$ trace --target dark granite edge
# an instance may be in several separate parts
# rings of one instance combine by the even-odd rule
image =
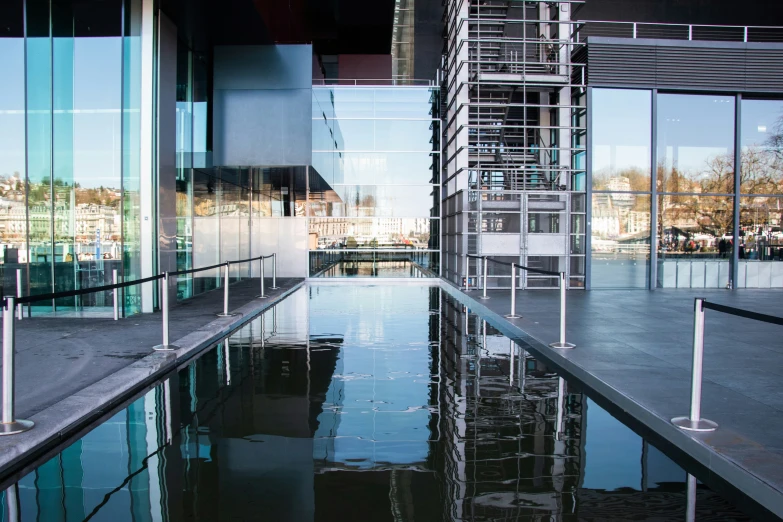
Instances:
[[[188,361],[224,338],[230,333],[246,324],[265,310],[278,303],[306,284],[304,279],[300,279],[279,294],[263,300],[255,299],[232,311],[236,316],[214,320],[203,327],[173,342],[181,349],[168,352],[154,351],[142,358],[90,385],[30,417],[35,424],[33,429],[24,433],[0,438],[0,474],[7,474],[25,462],[57,448],[74,434],[154,383],[164,375],[177,369]]]
[[[547,344],[532,336],[516,325],[464,292],[451,282],[441,279],[441,288],[490,322],[502,333],[513,340],[524,344],[534,356],[582,383],[656,435],[678,448],[708,470],[779,517],[783,518],[783,490],[734,460],[729,456],[718,451],[704,440],[715,434],[700,434],[692,435],[672,425],[669,419],[646,407],[574,362],[560,354],[561,350],[550,348]],[[760,449],[764,458],[781,459],[778,455]],[[734,437],[743,438],[739,434],[731,433]]]

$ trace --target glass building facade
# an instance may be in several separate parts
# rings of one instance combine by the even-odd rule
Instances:
[[[308,214],[309,224],[310,276],[377,276],[400,277],[437,275],[439,271],[439,195],[440,146],[438,89],[434,87],[313,87],[313,165],[309,178]]]
[[[4,78],[0,85],[0,232],[4,292],[13,294],[17,270],[22,270],[23,292],[34,295],[110,284],[115,269],[121,278],[134,279],[140,276],[139,156],[140,0],[110,0],[88,4],[77,0],[10,0],[2,5],[3,30],[0,34],[0,63]],[[109,292],[67,298],[37,304],[41,311],[97,308],[112,304]],[[139,312],[138,289],[124,289],[122,303],[125,313]]]
[[[783,121],[783,100],[753,99],[739,95],[678,93],[643,90],[593,88],[591,93],[592,147],[591,287],[596,288],[668,288],[783,287],[781,200],[783,196],[783,164],[781,160]]]

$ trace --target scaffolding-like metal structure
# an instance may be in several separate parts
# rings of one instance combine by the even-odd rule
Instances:
[[[582,59],[584,43],[577,38],[579,23],[571,21],[573,11],[585,0],[444,0],[444,55],[442,67],[443,165],[443,275],[460,285],[477,274],[477,266],[465,254],[494,256],[528,266],[567,272],[570,287],[584,287],[584,242],[585,65]],[[521,279],[523,288],[556,288],[557,279],[532,274]],[[489,286],[510,288],[511,278],[498,264],[490,267]]]

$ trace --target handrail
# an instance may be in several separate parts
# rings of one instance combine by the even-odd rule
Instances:
[[[694,298],[694,319],[691,388],[690,416],[680,416],[671,419],[672,424],[684,430],[700,432],[707,432],[716,430],[718,426],[717,422],[701,417],[701,405],[704,343],[705,309],[710,309],[731,315],[783,326],[783,317],[772,316],[734,307],[712,303],[703,298]]]
[[[573,38],[577,41],[583,37],[583,33],[587,32],[587,36],[616,36],[635,39],[642,38],[654,38],[695,41],[719,41],[754,42],[783,42],[783,26],[735,25],[673,23],[594,20],[580,20],[578,28],[573,31]],[[625,28],[630,31],[630,35],[624,34],[620,35],[601,34],[601,26]],[[643,35],[636,29],[644,29],[649,33]],[[650,32],[657,29],[656,33]],[[598,34],[589,34],[594,32]]]
[[[374,87],[404,86],[427,87],[438,87],[432,80],[418,79],[377,78],[370,78],[366,79],[360,78],[353,79],[339,78],[319,78],[313,80],[313,86],[324,87],[340,87],[351,86]],[[368,82],[387,82],[385,83],[366,83]],[[328,82],[336,82],[334,83],[326,83]],[[354,82],[352,83],[344,83],[346,82]]]
[[[755,320],[772,324],[783,325],[783,317],[779,317],[755,312],[730,306],[713,303],[703,300],[703,307],[709,309],[728,314]]]
[[[264,260],[273,257],[273,289],[276,289],[276,253],[268,255],[233,261],[227,261],[219,264],[174,272],[168,272],[145,278],[95,287],[21,297],[12,296],[4,296],[0,302],[3,308],[2,357],[2,422],[0,422],[0,436],[21,433],[34,427],[34,423],[28,420],[16,419],[14,413],[15,402],[14,397],[14,389],[15,322],[18,305],[46,300],[83,295],[105,291],[114,290],[114,320],[118,320],[118,289],[142,284],[162,279],[164,281],[161,296],[162,326],[162,344],[152,347],[156,351],[172,351],[180,348],[170,343],[169,336],[169,280],[171,276],[190,274],[222,267],[224,271],[224,301],[223,312],[217,316],[226,317],[236,314],[229,313],[229,270],[231,265],[257,261],[261,261],[260,279],[261,283],[261,294],[258,298],[265,298],[264,291]],[[116,281],[117,274],[115,269],[112,280]],[[17,271],[17,280],[20,281],[20,271]],[[17,284],[17,293],[22,285]]]
[[[561,272],[550,271],[528,267],[521,265],[509,262],[500,261],[488,256],[469,255],[469,253],[468,257],[479,259],[486,259],[495,263],[502,265],[516,267],[520,269],[532,272],[546,275],[559,276]]]
[[[486,300],[491,298],[487,296],[487,267],[490,261],[506,266],[511,266],[511,295],[510,293],[511,307],[510,313],[504,316],[509,319],[517,319],[522,318],[516,312],[516,278],[517,268],[536,273],[559,276],[560,304],[559,341],[548,344],[551,348],[566,349],[576,348],[574,344],[566,342],[566,315],[567,311],[566,302],[566,289],[567,285],[565,272],[557,272],[542,270],[497,260],[487,256],[482,256],[467,254],[465,258],[474,258],[479,260],[478,273],[482,272],[481,268],[483,263],[483,294],[479,299]],[[468,275],[465,279],[465,291],[470,291],[469,285],[469,270],[467,270]]]
[[[218,264],[199,268],[182,270],[174,272],[167,272],[169,276],[173,276],[186,275],[208,270],[210,270],[222,267],[229,263],[224,262]]]
[[[40,301],[83,295],[127,287],[145,283],[165,278],[163,273],[152,277],[114,284],[88,288],[43,294],[30,295],[22,297],[15,298],[16,304],[27,304]],[[5,295],[2,299],[4,303],[10,298]]]

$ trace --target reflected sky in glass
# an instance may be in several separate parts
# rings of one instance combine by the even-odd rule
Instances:
[[[651,91],[623,89],[592,89],[592,140],[593,146],[592,169],[593,190],[634,191],[650,191],[651,131]]]
[[[731,172],[733,159],[735,98],[731,96],[709,95],[659,94],[657,108],[658,160],[659,166],[658,179],[660,191],[685,192],[723,192],[730,186],[733,192],[733,183],[720,183],[718,179]],[[682,181],[675,179],[675,170],[682,177]]]

